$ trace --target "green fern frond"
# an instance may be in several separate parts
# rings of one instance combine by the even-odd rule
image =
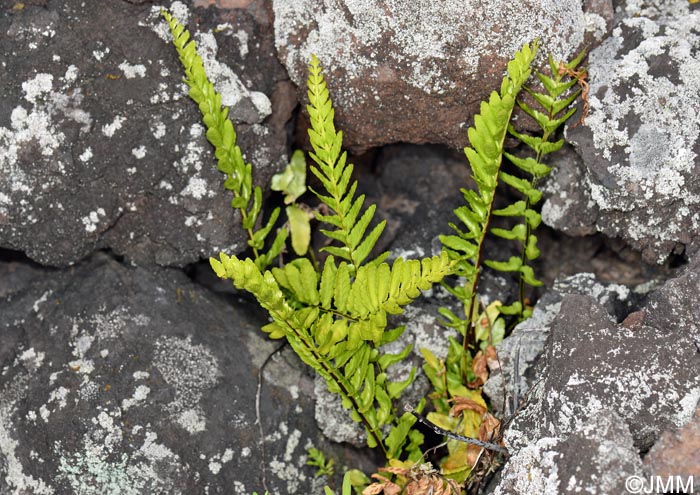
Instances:
[[[221,96],[216,90],[206,74],[201,57],[197,53],[195,43],[190,37],[190,33],[172,16],[163,9],[161,13],[168,23],[179,58],[185,73],[184,82],[189,86],[189,96],[197,103],[207,130],[206,137],[214,147],[219,169],[225,176],[224,187],[233,193],[232,207],[240,211],[243,228],[247,231],[249,238],[248,243],[253,250],[256,263],[262,268],[267,267],[282,250],[287,236],[287,229],[280,229],[267,253],[263,253],[264,244],[279,215],[279,207],[273,211],[267,224],[258,231],[253,231],[262,208],[262,192],[259,186],[252,187],[252,165],[244,161],[241,150],[236,144],[236,133],[232,123],[228,117],[229,109],[221,105]]]
[[[496,187],[500,181],[515,181],[501,172],[504,153],[503,144],[508,132],[508,128],[518,95],[531,72],[531,65],[536,55],[537,43],[532,46],[525,45],[508,64],[507,75],[502,82],[500,92],[492,92],[488,101],[482,102],[479,114],[474,117],[474,126],[468,130],[470,146],[464,149],[473,173],[473,178],[477,185],[478,191],[463,190],[463,195],[467,204],[454,211],[462,226],[450,225],[457,234],[440,237],[445,250],[456,263],[455,274],[464,277],[467,282],[456,291],[465,303],[464,349],[475,345],[475,314],[477,310],[477,289],[481,267],[484,263],[483,248],[492,218]],[[516,236],[521,234],[515,232],[508,233],[500,232],[504,235]],[[507,267],[518,270],[513,264]]]
[[[509,233],[517,230],[518,236],[510,236],[501,229],[490,229],[494,235],[519,242],[521,246],[521,252],[518,263],[512,259],[505,264],[510,267],[518,264],[519,280],[519,298],[515,303],[499,308],[503,314],[516,316],[518,321],[528,318],[532,311],[525,303],[527,286],[536,287],[543,284],[535,276],[530,263],[539,257],[540,252],[537,246],[537,237],[532,233],[541,223],[541,216],[532,208],[541,200],[541,192],[537,190],[537,183],[551,172],[551,168],[543,163],[546,156],[560,149],[564,143],[563,139],[552,141],[554,134],[577,110],[571,106],[581,94],[581,89],[571,91],[585,72],[576,70],[583,58],[585,52],[581,52],[576,58],[567,64],[556,64],[550,54],[549,61],[551,76],[540,72],[536,74],[546,92],[542,93],[524,86],[525,91],[542,109],[534,108],[521,99],[517,100],[519,107],[537,123],[543,133],[539,137],[517,132],[512,124],[508,126],[508,133],[525,144],[532,152],[533,156],[518,156],[508,153],[504,153],[508,160],[527,175],[528,179],[518,178],[501,172],[501,180],[510,185],[524,195],[524,200],[517,202],[518,207],[494,211],[496,215],[522,218],[522,223],[517,224]],[[502,269],[504,265],[497,262],[486,262],[491,268]]]
[[[387,380],[386,372],[391,365],[404,359],[410,351],[410,345],[398,354],[381,354],[377,348],[396,339],[404,328],[386,332],[386,314],[398,312],[424,290],[440,280],[451,271],[451,264],[446,254],[420,261],[397,260],[391,268],[387,263],[362,265],[354,278],[350,277],[349,263],[342,262],[336,267],[334,259],[329,257],[320,278],[309,260],[300,258],[284,266],[262,273],[252,260],[242,260],[222,254],[219,260],[212,259],[210,263],[219,277],[233,280],[236,287],[251,292],[274,321],[262,328],[274,338],[286,337],[293,349],[305,363],[317,371],[326,380],[329,391],[340,395],[343,406],[351,410],[353,419],[362,423],[367,431],[369,447],[380,446],[388,456],[397,455],[383,440],[382,428],[396,420],[393,402],[414,379],[415,369],[404,381],[394,382]]]
[[[369,255],[384,229],[386,222],[382,221],[367,233],[375,212],[376,206],[371,204],[361,215],[365,195],[355,196],[357,182],[351,180],[354,165],[347,163],[347,153],[342,150],[342,131],[336,131],[334,123],[334,110],[318,59],[312,54],[308,80],[308,95],[310,103],[307,107],[311,124],[309,135],[313,151],[310,155],[316,165],[310,167],[311,172],[320,180],[327,194],[311,191],[333,211],[332,215],[317,215],[318,220],[329,225],[334,229],[322,229],[323,234],[331,239],[340,243],[341,247],[331,246],[323,249],[329,253],[349,262],[352,270],[357,270]]]

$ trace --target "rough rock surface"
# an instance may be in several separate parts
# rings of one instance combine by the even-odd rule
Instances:
[[[563,187],[559,199],[544,206],[543,217],[547,224],[570,230],[590,227],[611,237],[619,237],[641,251],[648,262],[663,262],[670,253],[693,252],[700,247],[698,234],[700,223],[700,182],[697,163],[700,146],[700,11],[685,1],[678,0],[651,6],[641,2],[628,2],[625,12],[636,16],[622,18],[608,38],[589,55],[590,93],[590,112],[585,125],[570,129],[567,135],[582,156],[584,168],[576,172],[578,187],[587,190],[573,194]]]
[[[3,73],[12,75],[0,80],[0,246],[23,251],[42,265],[67,266],[99,247],[107,247],[141,264],[182,265],[222,250],[239,251],[245,244],[207,142],[196,106],[187,98],[179,60],[166,35],[167,25],[158,17],[159,7],[121,2],[86,2],[70,0],[45,2],[42,6],[26,3],[20,8],[2,7],[0,47]],[[264,183],[286,160],[286,133],[284,128],[295,102],[286,74],[274,55],[272,35],[262,34],[271,21],[263,9],[227,11],[212,9],[194,16],[182,2],[172,2],[172,12],[195,33],[209,72],[238,122],[239,142],[248,160],[257,165],[257,180]]]
[[[484,387],[485,394],[490,398],[492,406],[506,416],[514,411],[512,400],[514,384],[517,388],[519,403],[523,401],[532,385],[540,379],[536,371],[536,364],[544,352],[551,325],[561,308],[561,301],[569,294],[589,295],[618,321],[622,320],[639,299],[639,295],[635,294],[626,287],[618,284],[607,284],[599,282],[591,273],[582,273],[556,281],[538,302],[531,318],[521,323],[514,329],[512,334],[498,346],[498,353],[502,371],[492,374]],[[507,401],[504,406],[504,378]],[[517,373],[514,373],[516,359],[518,364]],[[518,377],[516,385],[513,379],[514,375]]]
[[[551,340],[546,351],[546,370],[541,368],[535,372],[542,378],[534,385],[527,407],[516,417],[514,427],[507,436],[509,444],[517,449],[532,439],[556,435],[564,436],[579,429],[586,418],[615,411],[628,423],[637,448],[648,449],[663,431],[673,426],[680,426],[689,420],[700,397],[700,356],[692,339],[683,326],[684,318],[673,317],[668,309],[665,325],[661,328],[648,326],[643,319],[629,319],[617,326],[607,312],[589,296],[569,295],[563,299],[560,310],[551,327]]]
[[[649,295],[641,309],[629,314],[621,324],[591,296],[567,295],[561,300],[558,315],[552,320],[544,354],[533,372],[532,387],[524,407],[516,415],[505,435],[505,441],[513,455],[504,469],[499,487],[503,493],[534,493],[530,488],[541,486],[560,487],[546,493],[571,493],[582,490],[590,483],[601,493],[617,493],[617,489],[602,489],[609,482],[618,482],[628,475],[639,475],[639,456],[626,468],[618,467],[625,476],[597,480],[587,475],[580,478],[576,467],[580,461],[581,449],[561,449],[563,445],[581,438],[604,438],[620,448],[606,462],[618,463],[629,458],[631,452],[648,450],[664,432],[683,428],[695,414],[700,396],[700,355],[698,348],[697,308],[695,303],[700,287],[697,258],[680,274]],[[523,470],[531,466],[530,484],[522,486]],[[618,425],[611,433],[600,424],[601,418]],[[658,449],[657,454],[648,461],[647,468],[663,461]],[[692,425],[683,430],[692,437]],[[601,454],[610,449],[596,447]]]
[[[466,144],[465,125],[478,110],[479,102],[500,85],[506,63],[523,44],[539,37],[545,50],[560,58],[570,57],[586,42],[598,42],[612,26],[612,1],[483,2],[478,0],[441,2],[421,1],[342,1],[323,5],[312,0],[295,1],[274,0],[276,45],[281,59],[303,98],[307,67],[312,53],[316,54],[325,68],[331,94],[335,104],[338,127],[344,130],[346,144],[356,151],[393,142],[439,143],[460,147]]]
[[[581,428],[563,440],[556,437],[543,437],[522,448],[517,455],[511,458],[501,474],[502,480],[493,493],[495,495],[530,494],[557,495],[580,493],[605,494],[628,493],[625,486],[626,479],[631,476],[643,476],[642,463],[633,444],[633,440],[628,427],[621,418],[614,413],[592,416],[583,423]]]
[[[700,475],[700,429],[700,406],[691,421],[679,429],[665,432],[644,458],[644,467],[650,475],[663,477],[665,479],[670,476],[679,476],[683,478],[693,477],[697,479]]]
[[[102,255],[67,272],[50,271],[13,263],[0,264],[0,332],[3,344],[0,348],[0,494],[146,494],[263,493],[262,471],[265,466],[267,485],[272,493],[321,493],[324,480],[314,479],[312,467],[305,466],[306,448],[312,445],[324,450],[339,465],[363,465],[348,449],[327,443],[313,421],[312,381],[289,350],[275,355],[265,368],[260,407],[266,454],[263,458],[255,408],[258,371],[265,360],[280,344],[266,339],[258,330],[259,319],[201,291],[179,272],[129,269]]]

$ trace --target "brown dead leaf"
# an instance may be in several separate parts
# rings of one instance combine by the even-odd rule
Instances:
[[[476,375],[476,379],[466,384],[469,389],[475,389],[481,387],[485,383],[488,378],[487,358],[482,351],[479,351],[473,359],[472,362],[472,369],[475,375]]]
[[[485,348],[485,355],[487,363],[488,368],[490,372],[496,371],[500,369],[500,363],[496,349],[493,345],[490,345]]]
[[[584,68],[577,71],[566,67],[561,61],[558,70],[559,75],[563,75],[565,74],[576,80],[581,89],[581,98],[583,102],[582,114],[580,120],[570,127],[574,128],[580,124],[585,125],[585,120],[589,111],[589,86],[586,80],[588,76],[587,72]]]
[[[501,425],[500,421],[496,418],[490,413],[487,413],[482,416],[482,421],[479,430],[478,439],[482,441],[489,442],[498,435],[498,432]]]
[[[462,411],[467,410],[471,410],[475,412],[480,415],[482,415],[487,412],[487,409],[482,405],[469,398],[458,396],[456,396],[451,400],[454,404],[450,410],[450,415],[453,417],[457,417]]]
[[[371,477],[381,481],[373,483],[363,490],[362,495],[377,495],[381,494],[388,495],[397,495],[401,492],[401,487],[380,474],[372,474]],[[379,469],[383,471],[386,469]]]

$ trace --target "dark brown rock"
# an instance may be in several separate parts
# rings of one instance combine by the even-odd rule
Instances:
[[[696,480],[700,475],[700,407],[690,421],[680,429],[664,432],[660,438],[643,459],[646,470],[654,476],[659,476],[665,479],[669,477],[676,477],[687,478],[693,476]]]

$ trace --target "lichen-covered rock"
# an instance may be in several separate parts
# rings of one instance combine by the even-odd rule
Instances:
[[[700,356],[684,326],[685,319],[677,308],[667,309],[664,327],[649,327],[643,318],[629,318],[617,326],[608,313],[589,296],[569,295],[562,300],[560,311],[551,326],[545,361],[536,371],[540,379],[530,392],[526,408],[517,415],[506,437],[509,445],[516,451],[533,440],[547,436],[566,436],[581,429],[587,418],[613,409],[628,425],[638,449],[648,449],[663,431],[673,426],[681,426],[690,419],[700,396]]]
[[[557,280],[551,289],[546,292],[536,305],[532,317],[517,325],[510,336],[505,339],[498,347],[498,354],[501,367],[500,371],[492,373],[484,387],[484,392],[489,398],[494,409],[507,416],[515,410],[512,399],[515,386],[519,404],[523,401],[532,385],[541,378],[536,372],[536,364],[544,351],[551,325],[561,308],[561,302],[567,294],[587,295],[593,298],[618,320],[622,319],[638,301],[639,297],[628,288],[618,284],[608,284],[600,282],[590,273],[582,273]],[[504,405],[504,389],[509,401]],[[513,380],[517,375],[517,385]],[[515,370],[516,361],[518,368]]]
[[[141,268],[129,269],[101,255],[66,272],[42,270],[12,263],[0,265],[0,280],[13,273],[15,287],[2,287],[0,336],[0,494],[134,494],[264,493],[263,479],[272,493],[322,493],[323,479],[314,479],[314,469],[305,465],[307,447],[315,445],[341,465],[363,466],[363,461],[339,445],[328,444],[313,423],[312,380],[289,349],[274,355],[265,368],[257,420],[256,399],[259,368],[281,343],[266,340],[258,328],[260,321],[249,313],[234,308],[221,299],[213,299],[177,271],[152,272]]]
[[[478,0],[441,2],[407,0],[401,1],[340,1],[328,5],[309,0],[298,1],[274,0],[276,45],[280,58],[303,97],[307,66],[312,52],[317,55],[325,69],[335,106],[338,125],[343,130],[346,144],[356,151],[393,142],[438,143],[459,146],[466,145],[465,125],[478,110],[478,103],[499,87],[507,62],[524,44],[540,37],[544,54],[551,52],[558,58],[570,57],[583,43],[600,40],[611,27],[613,4],[609,1],[483,2]]]
[[[17,2],[14,9],[6,9],[0,20],[3,77],[0,81],[0,246],[23,251],[42,264],[65,267],[98,248],[110,248],[138,264],[182,265],[223,250],[240,251],[246,243],[219,174],[195,104],[187,98],[181,68],[157,6],[106,2],[47,1],[45,6]],[[172,11],[195,34],[206,68],[238,124],[239,142],[247,159],[256,165],[256,180],[263,183],[286,161],[286,124],[295,101],[286,74],[275,57],[272,35],[265,35],[265,11],[210,9],[193,16],[183,2],[172,2]]]
[[[567,187],[562,187],[560,197],[543,206],[543,218],[546,223],[568,231],[588,225],[610,237],[619,237],[643,253],[646,261],[662,263],[672,253],[695,252],[700,245],[700,181],[698,173],[700,142],[700,37],[696,26],[700,25],[700,11],[696,8],[690,10],[688,2],[677,0],[648,8],[641,2],[628,2],[627,8],[635,17],[623,18],[604,42],[589,54],[590,110],[586,123],[568,131],[567,137],[576,147],[582,158],[584,167],[577,178],[578,187],[586,191],[572,194]]]
[[[609,313],[590,296],[568,295],[562,299],[559,313],[552,323],[544,360],[535,369],[537,379],[529,392],[523,409],[518,412],[504,436],[512,457],[505,469],[500,493],[532,494],[531,485],[523,479],[523,468],[529,464],[536,467],[531,478],[549,489],[541,493],[573,493],[587,490],[588,485],[595,488],[594,493],[616,493],[627,475],[641,475],[641,460],[635,452],[648,449],[664,431],[682,426],[689,421],[696,409],[700,395],[700,359],[694,341],[685,324],[688,313],[682,309],[696,293],[683,292],[675,304],[654,310],[660,314],[652,321],[644,309],[629,315],[622,324],[615,324]],[[592,460],[608,459],[616,469],[594,469],[583,476],[580,468],[581,452],[590,452]],[[561,448],[566,444],[578,445],[581,438],[605,442],[590,448]],[[601,418],[616,426],[611,432],[599,425]],[[601,473],[616,471],[612,477]]]
[[[526,446],[510,459],[500,474],[501,481],[492,495],[540,494],[545,495],[559,495],[581,493],[604,494],[627,493],[625,482],[629,476],[643,476],[642,463],[634,446],[632,437],[626,424],[613,410],[605,414],[594,415],[587,419],[580,429],[563,440],[556,437],[543,437]]]

